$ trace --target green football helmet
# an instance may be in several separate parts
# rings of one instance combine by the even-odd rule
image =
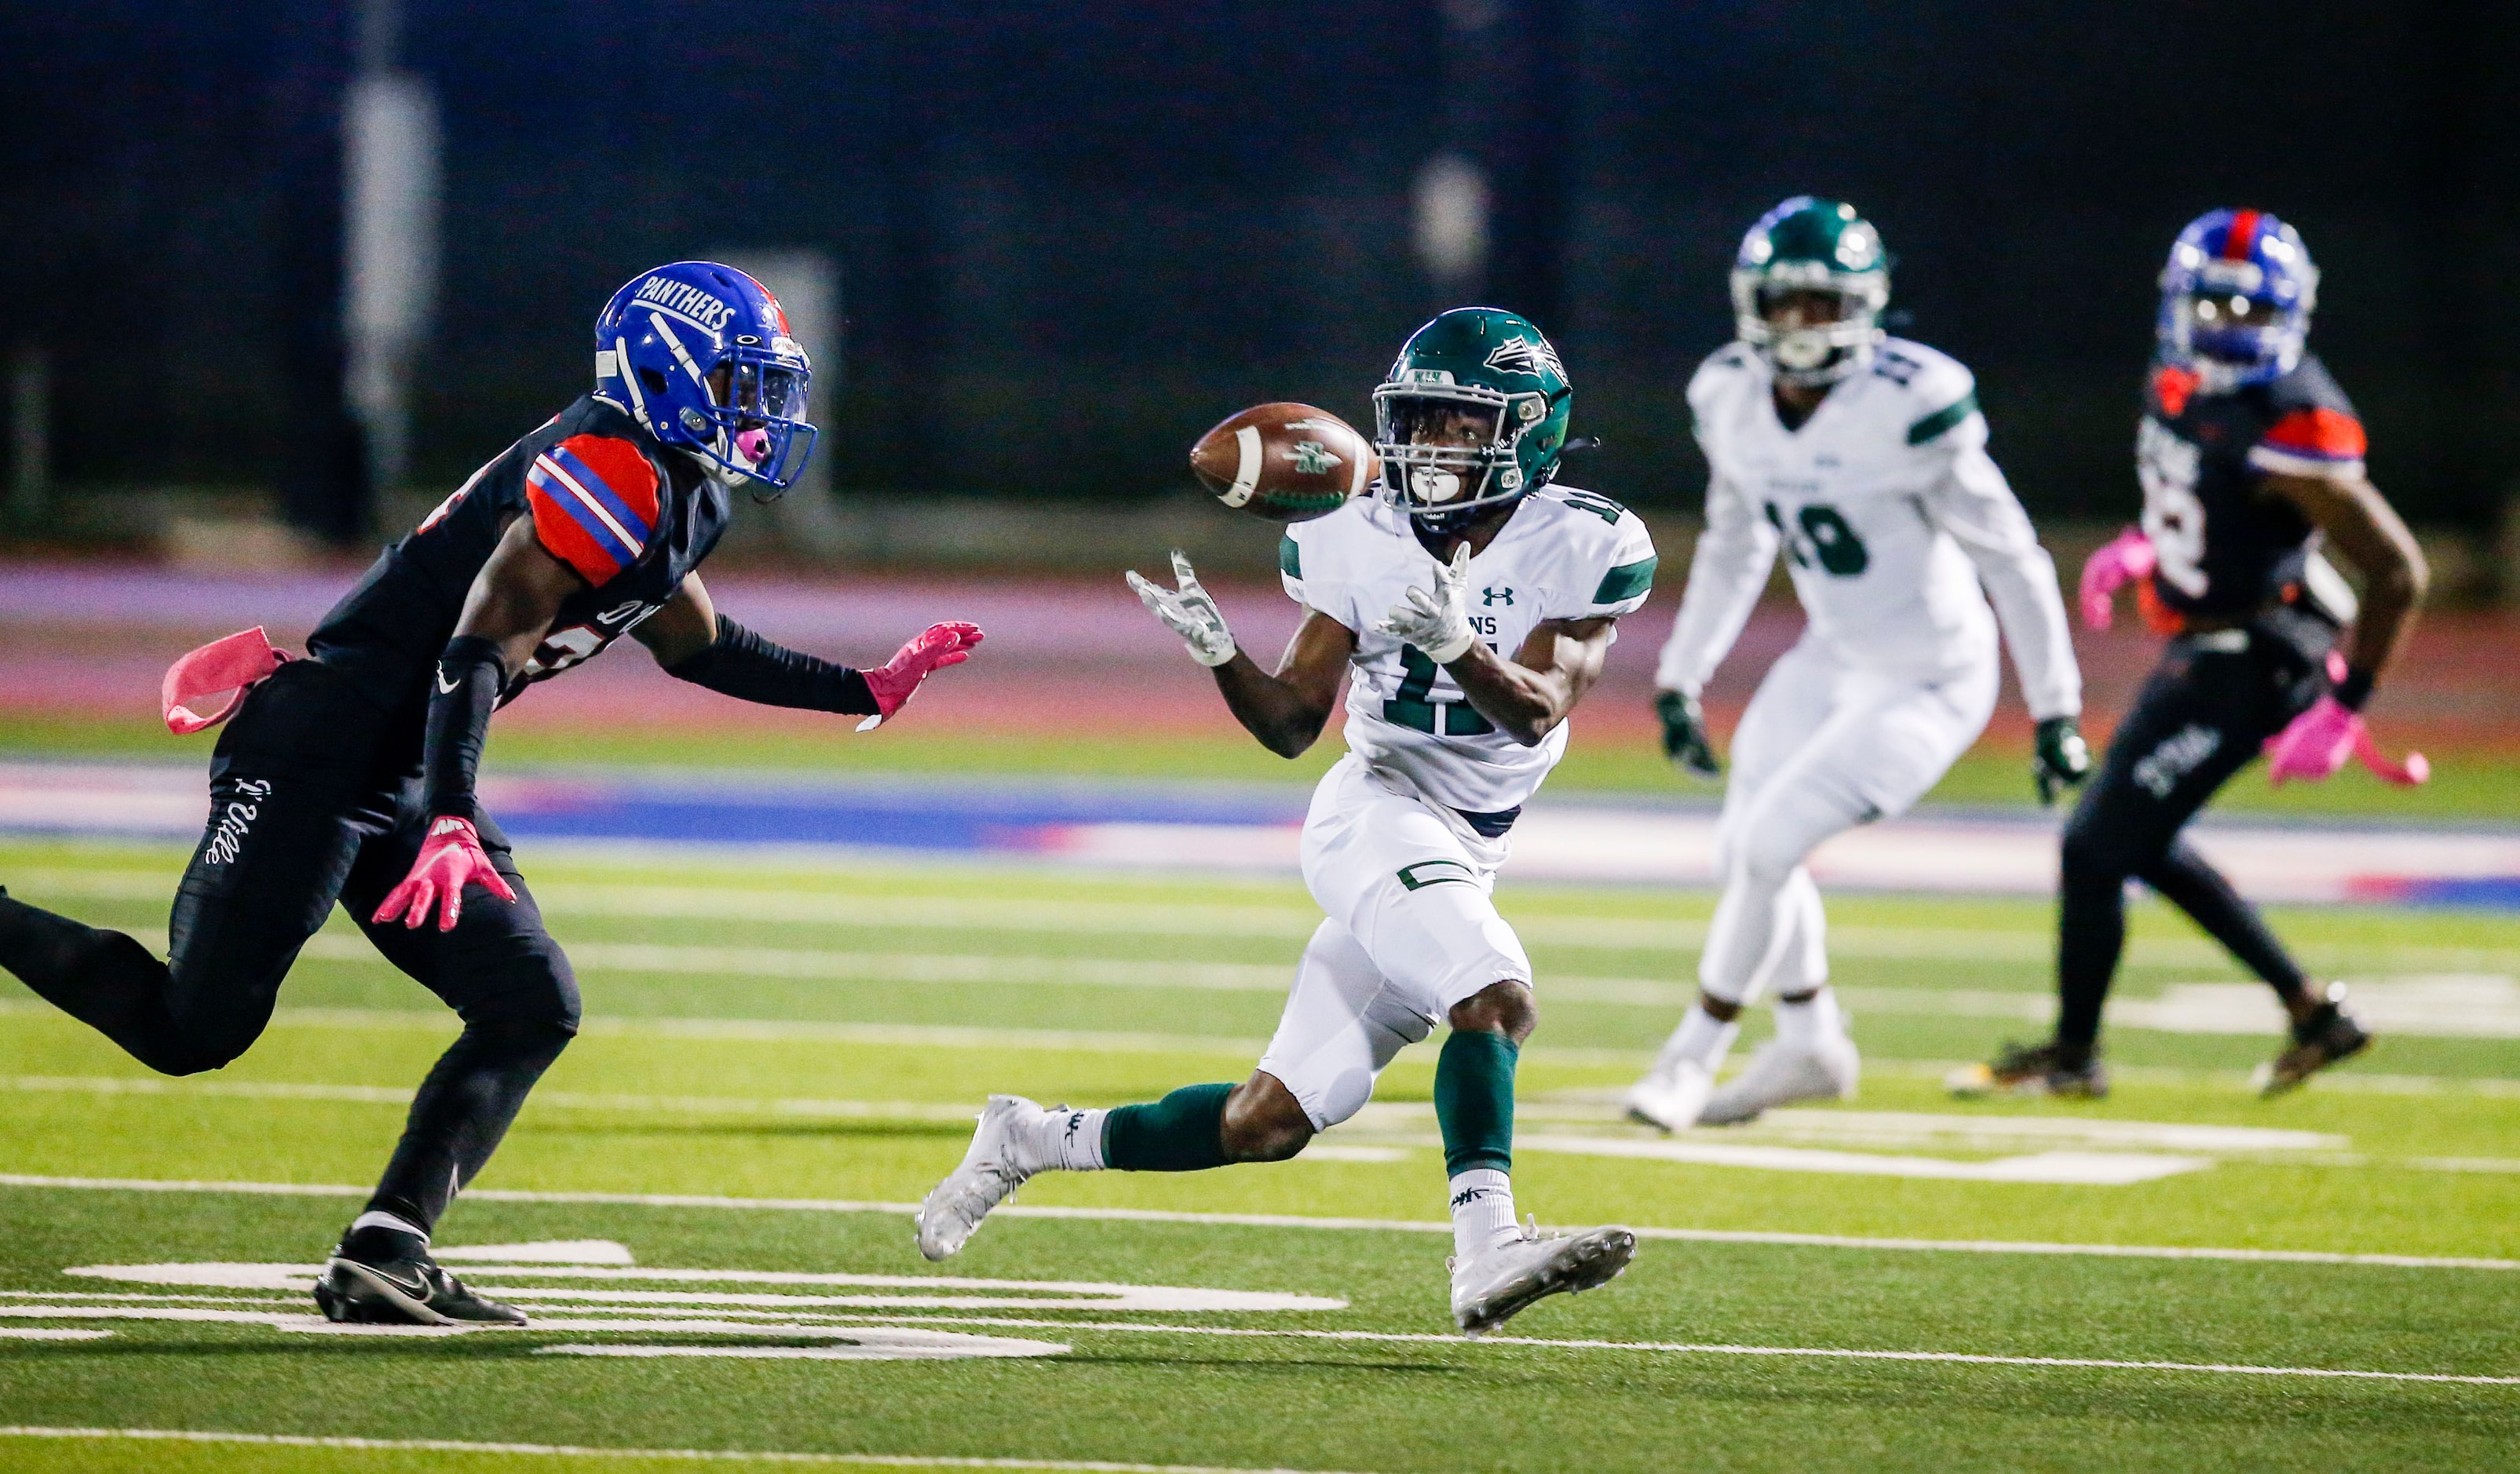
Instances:
[[[1446,311],[1418,329],[1404,344],[1384,382],[1373,391],[1377,450],[1383,466],[1377,497],[1437,532],[1450,531],[1488,509],[1521,498],[1549,482],[1556,472],[1571,409],[1571,388],[1556,352],[1537,327],[1517,314],[1496,308],[1470,307]],[[1414,444],[1429,417],[1474,416],[1486,422],[1483,444]]]
[[[1888,260],[1875,228],[1847,203],[1799,195],[1783,201],[1761,217],[1744,236],[1730,279],[1738,336],[1772,366],[1779,380],[1802,385],[1822,385],[1840,380],[1867,365],[1884,335],[1878,320],[1889,299]],[[1770,310],[1784,293],[1816,291],[1836,295],[1839,305],[1835,321],[1810,327],[1782,328],[1770,321]]]

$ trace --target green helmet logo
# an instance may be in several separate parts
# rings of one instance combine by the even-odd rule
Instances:
[[[1403,347],[1383,384],[1375,389],[1376,449],[1384,465],[1378,499],[1441,529],[1534,491],[1553,477],[1566,437],[1572,390],[1556,352],[1537,327],[1514,312],[1472,306],[1445,312],[1417,331]]]
[[[1773,208],[1745,233],[1731,278],[1737,333],[1786,381],[1809,385],[1831,383],[1862,369],[1883,335],[1878,320],[1889,299],[1888,260],[1875,228],[1847,203],[1797,195]]]

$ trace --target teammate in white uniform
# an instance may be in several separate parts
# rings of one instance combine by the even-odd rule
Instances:
[[[1347,753],[1318,785],[1302,834],[1301,872],[1327,916],[1305,949],[1278,1032],[1247,1082],[1185,1087],[1150,1104],[1074,1111],[993,1095],[964,1162],[922,1204],[919,1246],[932,1261],[956,1253],[992,1207],[1040,1170],[1191,1170],[1293,1157],[1315,1134],[1355,1115],[1397,1051],[1448,1024],[1433,1090],[1450,1178],[1456,1237],[1450,1303],[1458,1324],[1476,1335],[1548,1294],[1595,1287],[1622,1272],[1636,1248],[1624,1228],[1549,1237],[1516,1227],[1509,1174],[1515,1059],[1536,1019],[1530,962],[1490,897],[1511,824],[1565,749],[1567,715],[1599,673],[1618,619],[1647,598],[1655,558],[1642,521],[1606,497],[1552,485],[1572,397],[1553,349],[1527,320],[1490,308],[1443,313],[1413,335],[1375,398],[1384,479],[1378,495],[1289,529],[1280,551],[1285,590],[1309,611],[1274,676],[1238,649],[1219,609],[1176,552],[1177,590],[1128,575],[1140,597],[1213,672],[1231,710],[1261,742],[1286,757],[1305,751],[1322,732],[1347,676]]]
[[[1626,1101],[1632,1118],[1669,1130],[1739,1122],[1790,1100],[1852,1095],[1860,1063],[1828,987],[1822,906],[1804,859],[1831,834],[1907,810],[1983,732],[1997,696],[1999,622],[2039,732],[2033,777],[2043,802],[2089,772],[2089,756],[2077,732],[2081,688],[2053,565],[1993,459],[1968,370],[1936,350],[1884,335],[1876,324],[1889,292],[1878,234],[1848,205],[1797,196],[1765,215],[1746,235],[1732,279],[1740,339],[1708,358],[1688,388],[1696,433],[1711,468],[1704,531],[1656,678],[1667,752],[1687,770],[1718,776],[1697,697],[1739,633],[1780,550],[1808,622],[1803,638],[1768,672],[1738,728],[1716,847],[1722,893],[1699,962],[1700,996]],[[1778,991],[1777,1037],[1736,1079],[1717,1090],[1714,1077],[1737,1031],[1737,1012],[1771,986]]]

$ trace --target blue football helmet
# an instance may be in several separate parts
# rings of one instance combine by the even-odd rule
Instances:
[[[2278,378],[2296,367],[2304,351],[2319,275],[2297,230],[2271,214],[2246,208],[2214,210],[2193,220],[2179,236],[2159,280],[2162,295],[2156,333],[2164,362],[2194,372],[2206,392],[2222,392]]]
[[[659,441],[697,455],[721,479],[747,477],[781,493],[793,483],[809,458],[818,433],[806,418],[811,367],[805,349],[791,336],[785,311],[762,284],[740,270],[710,262],[684,260],[643,273],[617,290],[596,321],[596,394],[630,414]]]

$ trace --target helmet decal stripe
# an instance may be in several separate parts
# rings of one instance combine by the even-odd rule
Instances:
[[[634,370],[626,340],[616,337],[614,355],[619,377],[627,388],[635,418],[643,425],[650,425],[650,419],[643,392]]]
[[[2228,230],[2222,254],[2223,259],[2230,261],[2245,261],[2251,259],[2256,240],[2261,212],[2255,209],[2244,208],[2235,212]]]

